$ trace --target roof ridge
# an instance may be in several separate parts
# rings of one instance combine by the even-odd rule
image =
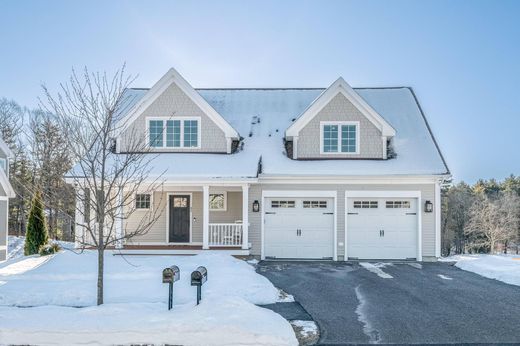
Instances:
[[[239,87],[235,88],[229,87],[224,87],[220,88],[215,86],[214,88],[193,88],[196,90],[264,90],[268,91],[275,90],[323,90],[328,89],[325,87],[271,87],[273,88],[267,87]],[[364,90],[371,89],[369,90],[380,89],[408,89],[412,87],[406,86],[381,86],[379,87],[354,87],[351,89],[358,90]],[[132,87],[128,89],[135,90],[148,90],[151,88],[136,87]]]

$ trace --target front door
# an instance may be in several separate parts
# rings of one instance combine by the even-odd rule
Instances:
[[[190,242],[190,227],[191,223],[190,212],[190,195],[169,195],[169,242],[181,243],[185,242],[186,243]]]

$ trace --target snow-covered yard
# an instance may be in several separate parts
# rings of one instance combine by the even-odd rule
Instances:
[[[455,266],[461,269],[475,273],[485,277],[498,280],[513,285],[520,285],[520,255],[456,255],[440,259],[444,261],[456,262]]]
[[[264,277],[256,273],[253,267],[245,262],[227,255],[210,253],[193,256],[115,256],[110,252],[106,253],[105,304],[99,307],[95,306],[96,286],[96,253],[92,251],[76,254],[70,251],[63,251],[53,256],[45,257],[22,257],[0,264],[0,344],[124,344],[137,343],[199,345],[295,345],[297,342],[290,324],[278,314],[254,305],[276,303],[279,299],[279,291]],[[181,281],[174,283],[174,310],[167,311],[167,285],[161,282],[162,269],[173,264],[178,265],[181,271]],[[201,304],[196,306],[196,289],[190,285],[189,274],[201,264],[208,269],[208,281],[203,287]]]

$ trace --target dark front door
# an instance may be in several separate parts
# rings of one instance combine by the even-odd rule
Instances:
[[[190,242],[190,195],[171,195],[169,198],[169,242]]]

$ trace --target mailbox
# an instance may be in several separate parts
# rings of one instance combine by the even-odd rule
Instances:
[[[174,265],[172,266],[164,269],[163,271],[162,282],[165,283],[173,283],[179,280],[180,278],[180,271],[178,267]]]
[[[191,277],[191,285],[194,286],[200,285],[204,284],[207,280],[207,270],[205,267],[201,266],[196,269],[196,270],[192,272]]]
[[[172,266],[164,269],[162,273],[162,282],[165,283],[169,283],[168,310],[171,310],[173,306],[173,283],[179,280],[180,278],[180,269],[176,266],[174,265]]]
[[[201,299],[201,287],[207,280],[207,270],[205,267],[201,266],[191,273],[191,285],[193,286],[197,286],[197,305],[198,305]]]

